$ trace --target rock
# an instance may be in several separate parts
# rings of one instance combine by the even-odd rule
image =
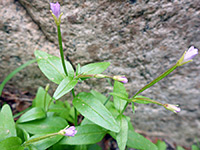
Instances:
[[[61,28],[65,53],[75,66],[79,63],[82,65],[93,62],[110,61],[111,65],[105,73],[112,75],[124,74],[128,77],[129,83],[125,85],[131,96],[140,88],[155,78],[176,62],[188,47],[193,45],[200,49],[200,30],[199,26],[200,20],[200,6],[198,0],[172,1],[143,0],[134,1],[110,0],[94,1],[67,0],[60,1],[63,14]],[[164,103],[179,104],[182,110],[179,114],[174,114],[158,106],[152,105],[139,105],[134,116],[129,108],[126,113],[132,117],[135,129],[142,130],[148,132],[159,132],[165,134],[167,139],[174,141],[178,144],[182,145],[189,146],[193,143],[195,138],[200,137],[200,118],[200,94],[199,90],[200,86],[200,60],[197,56],[194,61],[177,69],[170,75],[142,93],[144,95]],[[26,0],[20,0],[16,3],[11,0],[2,0],[0,3],[0,10],[1,14],[0,19],[0,65],[1,73],[0,80],[2,81],[5,76],[15,68],[26,61],[34,58],[33,54],[35,49],[43,50],[55,55],[59,56],[55,25],[50,13],[49,8],[48,0],[39,1],[35,0],[30,1]],[[14,77],[9,83],[22,90],[27,89],[34,93],[38,86],[44,86],[49,82],[41,73],[35,64],[25,69],[19,74]],[[76,91],[89,91],[92,86],[97,90],[104,93],[112,90],[104,79],[100,80],[93,79],[78,85]]]

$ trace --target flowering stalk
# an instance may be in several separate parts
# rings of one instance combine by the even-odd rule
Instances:
[[[64,71],[67,77],[68,75],[66,68],[65,61],[64,60],[64,56],[62,44],[62,39],[61,34],[60,25],[57,25],[58,38],[60,51],[61,58]]]
[[[77,129],[76,131],[74,126],[69,127],[68,125],[67,127],[63,129],[58,132],[49,134],[42,136],[29,140],[22,144],[22,146],[27,146],[35,142],[37,142],[44,139],[53,137],[57,135],[70,136],[75,136],[76,132],[77,134]]]
[[[123,83],[127,83],[128,81],[128,79],[124,76],[117,75],[115,76],[111,76],[100,74],[93,74],[87,75],[81,74],[76,77],[77,78],[89,78],[87,77],[92,78],[90,77],[97,78],[109,78]]]
[[[56,135],[60,135],[57,133],[53,133],[49,134],[39,137],[29,140],[22,144],[22,146],[27,146],[35,142],[37,142],[44,139],[56,136]]]
[[[57,3],[53,4],[55,3],[50,3],[51,12],[56,24],[57,28],[57,32],[58,36],[59,46],[61,58],[63,68],[66,75],[67,77],[68,75],[66,68],[63,50],[62,43],[61,29],[60,28],[61,18],[62,14],[60,14],[60,5],[57,1]]]
[[[136,97],[136,96],[142,92],[150,87],[165,77],[169,74],[178,67],[176,66],[178,65],[175,65],[173,66],[165,72],[155,79],[146,85],[137,92],[136,93],[132,98]]]
[[[189,62],[194,61],[192,60],[198,53],[198,49],[194,48],[194,46],[192,46],[187,50],[189,51],[185,51],[185,52],[182,56],[178,61],[176,65],[179,66],[181,66]]]

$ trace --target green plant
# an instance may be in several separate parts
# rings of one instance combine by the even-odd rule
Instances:
[[[161,75],[138,91],[130,98],[123,84],[128,82],[128,80],[125,76],[121,75],[109,76],[111,75],[100,74],[107,69],[110,63],[106,62],[93,63],[82,66],[78,65],[75,71],[70,63],[64,59],[64,58],[60,25],[61,20],[60,7],[59,3],[54,4],[50,3],[51,11],[57,27],[61,58],[49,54],[40,50],[35,51],[35,56],[39,67],[43,74],[51,81],[59,85],[52,96],[48,94],[49,86],[48,84],[45,89],[39,86],[36,96],[30,109],[25,112],[15,123],[12,114],[10,107],[6,105],[3,106],[0,113],[0,147],[4,149],[48,149],[54,150],[65,149],[91,149],[95,147],[95,149],[100,149],[96,143],[100,142],[106,134],[110,134],[117,142],[119,149],[123,150],[127,147],[148,150],[156,150],[160,147],[165,147],[164,143],[157,143],[157,146],[139,134],[135,132],[129,117],[123,114],[129,103],[132,103],[132,107],[134,112],[134,103],[146,104],[151,103],[159,105],[175,113],[179,112],[180,108],[176,105],[168,104],[164,104],[143,96],[139,94],[153,85],[165,77],[178,67],[193,60],[192,59],[199,51],[192,46],[188,49],[178,61],[177,63]],[[107,78],[115,80],[113,90],[113,92],[107,97],[96,91],[92,90],[89,92],[81,92],[76,95],[74,91],[76,84],[90,78]],[[17,72],[36,60],[32,60],[14,71],[4,80],[0,87],[1,92],[6,82]],[[59,101],[59,99],[69,92],[73,94],[72,106],[66,101]],[[81,123],[78,123],[78,115],[85,116]],[[110,100],[113,95],[113,101]],[[75,126],[68,127],[73,124]]]

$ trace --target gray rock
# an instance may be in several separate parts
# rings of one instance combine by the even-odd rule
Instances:
[[[111,65],[105,73],[112,75],[124,74],[128,77],[129,83],[125,85],[131,96],[140,88],[155,78],[176,62],[184,52],[191,44],[200,49],[200,11],[199,0],[169,1],[165,0],[161,1],[153,0],[139,0],[134,3],[129,1],[115,0],[103,0],[99,1],[89,0],[85,1],[75,0],[60,1],[63,14],[61,27],[65,53],[70,59],[74,65],[80,64],[83,65],[92,62],[110,61]],[[179,114],[174,114],[158,106],[152,105],[137,105],[136,113],[133,116],[129,107],[126,112],[132,118],[135,129],[149,133],[152,137],[157,136],[177,143],[181,145],[189,146],[195,141],[194,139],[200,137],[200,80],[200,60],[198,56],[194,61],[177,69],[167,77],[149,89],[141,93],[144,95],[164,103],[179,104],[182,110]],[[1,0],[0,5],[0,67],[1,73],[0,78],[1,82],[5,76],[15,68],[26,61],[34,58],[33,54],[35,49],[44,50],[54,55],[59,56],[56,32],[56,27],[49,11],[49,0],[40,1],[34,0],[19,0],[19,2],[14,2],[11,0]],[[36,64],[27,68],[13,78],[9,83],[22,90],[28,90],[34,93],[38,86],[44,86],[49,81],[41,74]],[[76,88],[77,91],[89,91],[92,87],[97,90],[104,93],[108,92],[112,90],[104,79],[99,80],[93,79],[80,84]]]

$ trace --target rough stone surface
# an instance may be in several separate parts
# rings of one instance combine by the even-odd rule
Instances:
[[[200,49],[200,9],[199,0],[186,0],[182,1],[176,0],[165,0],[161,1],[155,0],[138,0],[134,2],[126,0],[72,0],[60,0],[61,6],[61,11],[64,13],[62,17],[62,31],[65,53],[76,66],[79,62],[82,65],[92,62],[110,61],[111,65],[105,73],[112,75],[123,74],[128,77],[129,82],[126,86],[128,92],[132,95],[140,88],[155,78],[176,62],[181,55],[191,44]],[[128,109],[126,113],[132,117],[135,128],[146,132],[153,136],[159,136],[185,146],[191,145],[195,139],[200,137],[200,61],[198,56],[195,61],[178,68],[174,72],[151,88],[143,92],[143,94],[164,103],[179,104],[182,110],[179,114],[174,114],[158,106],[152,105],[138,105],[135,116],[131,115],[131,109]],[[0,0],[0,7],[0,82],[10,72],[15,68],[30,59],[35,58],[33,54],[35,49],[40,49],[58,56],[59,54],[56,35],[56,29],[49,10],[48,0],[39,1],[37,0],[19,0],[17,3],[12,0]],[[40,72],[36,65],[32,65],[13,78],[9,83],[18,88],[34,92],[39,85],[45,86],[48,81]],[[105,93],[112,90],[104,80],[93,80],[77,85],[79,91],[89,91],[93,85],[99,91]]]

